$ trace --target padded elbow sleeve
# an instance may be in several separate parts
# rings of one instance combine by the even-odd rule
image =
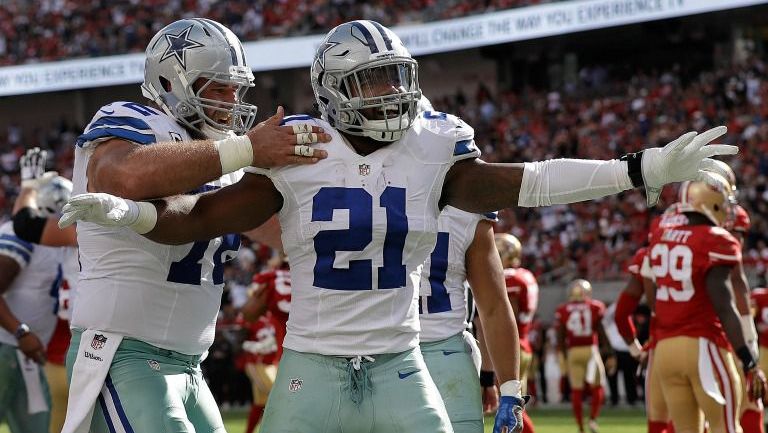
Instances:
[[[45,226],[47,222],[47,218],[40,215],[37,210],[28,207],[24,207],[20,211],[13,215],[13,228],[16,235],[23,240],[35,244],[39,243],[43,233]]]

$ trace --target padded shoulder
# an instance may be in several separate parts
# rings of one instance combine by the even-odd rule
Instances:
[[[77,138],[76,143],[77,147],[86,147],[113,138],[118,138],[144,145],[158,142],[152,126],[158,122],[167,122],[169,118],[159,109],[146,106],[135,102],[117,101],[101,107],[94,116],[82,135]]]
[[[409,150],[419,159],[426,162],[454,162],[466,159],[476,158],[480,156],[480,151],[474,141],[474,129],[458,117],[450,114],[432,111],[426,111],[419,114],[406,137],[409,141],[407,145]]]

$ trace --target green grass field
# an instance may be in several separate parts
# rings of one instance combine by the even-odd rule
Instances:
[[[600,415],[600,433],[645,433],[645,418],[642,410],[618,409],[612,409],[608,408]],[[530,413],[536,428],[536,433],[577,433],[570,410],[564,409],[537,409],[533,408]],[[229,433],[242,433],[245,427],[246,413],[238,411],[224,413],[225,422]],[[492,433],[493,418],[488,417],[486,421],[485,433]],[[0,428],[0,433],[9,433],[8,427],[4,423]]]

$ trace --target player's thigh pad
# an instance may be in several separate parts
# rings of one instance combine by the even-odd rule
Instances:
[[[100,396],[97,401],[91,429],[93,433],[129,432],[156,433],[223,432],[224,426],[217,406],[202,376],[199,366],[199,356],[192,356],[158,348],[137,340],[124,338],[115,355]],[[79,346],[80,332],[74,331],[70,348]],[[72,366],[71,358],[68,353],[67,368],[70,375]],[[78,398],[75,394],[69,398]]]
[[[446,408],[449,417],[456,433],[482,433],[483,429],[482,402],[479,378],[472,359],[472,353],[473,347],[467,345],[461,333],[443,340],[421,344],[421,351],[431,376],[439,391]]]
[[[585,379],[586,377],[587,365],[592,357],[592,346],[578,346],[567,349],[567,364],[568,376],[571,388],[580,389],[584,388]]]

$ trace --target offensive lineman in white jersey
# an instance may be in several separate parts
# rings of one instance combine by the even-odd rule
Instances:
[[[496,214],[479,215],[446,206],[439,216],[436,246],[424,266],[419,293],[420,348],[431,376],[439,390],[455,433],[483,433],[483,412],[479,374],[480,351],[473,335],[467,331],[467,300],[464,282],[468,281],[489,343],[490,363],[500,372],[499,376],[514,378],[504,386],[519,386],[519,352],[517,339],[518,333],[512,308],[506,294],[504,279],[504,270],[495,245],[492,221],[496,220]],[[514,394],[520,391],[505,389],[501,392]]]
[[[46,363],[45,351],[56,325],[57,317],[53,312],[58,299],[53,297],[61,277],[60,264],[68,249],[34,245],[17,237],[13,231],[12,222],[7,222],[0,226],[0,298],[0,423],[7,421],[12,433],[39,433],[48,431],[50,420],[50,394],[42,366]]]
[[[70,396],[64,432],[84,432],[91,426],[93,432],[216,432],[225,431],[218,408],[200,372],[199,363],[212,343],[223,283],[223,263],[237,255],[240,235],[223,233],[175,246],[159,245],[130,230],[83,223],[77,226],[81,268],[78,298],[72,317],[73,336],[66,365],[71,373]],[[305,143],[329,139],[318,127],[281,127],[282,107],[273,117],[251,129],[257,108],[242,101],[244,93],[254,82],[238,37],[222,25],[209,19],[181,19],[160,30],[149,43],[142,92],[153,105],[120,101],[102,106],[76,141],[73,192],[107,192],[145,200],[179,194],[191,196],[238,182],[244,166],[313,163],[325,156],[319,151],[309,159]]]
[[[266,409],[262,429],[270,433],[306,431],[451,432],[450,422],[418,348],[418,287],[422,265],[435,244],[439,212],[446,204],[471,212],[486,212],[512,206],[541,206],[587,200],[645,185],[649,203],[654,205],[664,184],[699,177],[699,170],[710,166],[709,155],[737,153],[737,147],[707,144],[727,131],[721,126],[702,134],[686,133],[663,148],[653,148],[612,161],[557,160],[520,164],[486,164],[479,159],[472,128],[455,116],[434,112],[417,113],[416,104],[421,96],[416,63],[395,33],[372,21],[352,21],[333,28],[319,46],[311,70],[311,81],[323,120],[298,117],[329,130],[333,140],[314,148],[328,151],[329,158],[315,165],[249,171],[237,184],[207,194],[137,203],[107,194],[89,194],[73,198],[59,224],[65,226],[79,219],[104,225],[129,227],[155,241],[177,244],[257,227],[277,211],[282,228],[282,239],[292,266],[293,288],[292,310],[278,375]],[[495,431],[505,427],[517,432],[524,401],[521,394],[502,394]],[[502,385],[516,378],[499,376]]]

